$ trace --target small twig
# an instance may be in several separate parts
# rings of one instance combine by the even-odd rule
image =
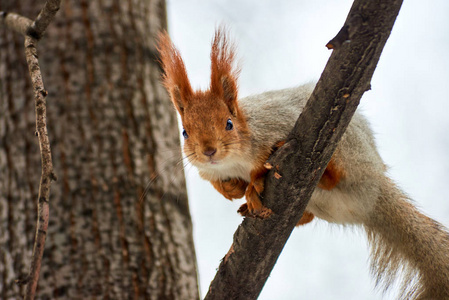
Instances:
[[[335,49],[333,50],[340,48],[342,44],[350,42],[354,34],[362,24],[362,17],[358,14],[356,14],[350,18],[340,30],[334,38],[329,41],[325,46],[329,49]]]
[[[38,40],[44,35],[45,31],[48,26],[53,20],[55,15],[60,7],[60,0],[47,0],[44,7],[39,14],[33,23],[29,28],[27,34],[34,37]]]
[[[338,49],[343,43],[348,42],[350,41],[349,36],[348,25],[344,25],[333,39],[330,40],[326,45],[327,48],[330,49]]]
[[[41,155],[42,169],[38,198],[38,213],[36,234],[29,274],[25,280],[18,280],[18,284],[27,284],[25,295],[24,299],[34,299],[37,287],[44,249],[49,219],[49,200],[51,183],[56,177],[53,170],[51,151],[47,130],[46,103],[46,97],[49,93],[45,90],[39,65],[36,47],[38,41],[43,35],[46,29],[53,19],[60,6],[60,0],[48,0],[43,8],[34,22],[27,18],[14,13],[10,13],[0,12],[0,23],[4,24],[9,28],[25,36],[25,54],[29,70],[34,92],[36,116],[36,132],[38,137]]]
[[[26,31],[29,26],[31,26],[32,22],[31,20],[15,13],[0,12],[0,16],[1,20],[6,26],[7,27],[25,36],[26,35]]]

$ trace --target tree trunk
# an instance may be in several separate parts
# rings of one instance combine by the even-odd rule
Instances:
[[[182,167],[176,116],[166,93],[159,83],[160,70],[155,57],[155,37],[160,30],[166,28],[165,0],[116,0],[74,1],[66,0],[39,46],[38,51],[44,82],[49,93],[47,98],[48,128],[53,154],[53,162],[58,181],[53,183],[50,199],[50,220],[37,295],[38,299],[84,299],[98,297],[105,299],[198,299],[195,255],[192,236],[192,228]],[[26,277],[34,241],[38,187],[40,176],[40,156],[35,132],[34,99],[23,50],[23,37],[1,26],[0,38],[0,299],[15,299],[23,296],[23,288],[13,283],[16,279]],[[45,2],[26,0],[16,1],[0,0],[0,10],[19,13],[33,20]]]

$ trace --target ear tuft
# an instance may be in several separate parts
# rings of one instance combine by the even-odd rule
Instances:
[[[182,115],[186,102],[194,94],[190,84],[184,63],[179,52],[174,45],[173,45],[167,32],[164,31],[159,34],[157,48],[160,55],[160,61],[163,71],[162,80],[163,84],[169,93],[172,101],[180,114]]]
[[[212,94],[216,95],[223,99],[233,113],[235,109],[238,94],[237,81],[239,70],[234,67],[235,51],[235,46],[228,40],[225,27],[219,27],[216,31],[212,45],[211,56],[211,90]]]

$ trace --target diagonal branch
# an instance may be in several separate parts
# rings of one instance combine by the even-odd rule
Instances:
[[[34,92],[36,115],[36,134],[38,137],[41,155],[42,169],[38,198],[37,227],[30,268],[27,279],[18,281],[19,284],[27,284],[25,296],[25,299],[34,299],[37,287],[45,243],[47,232],[49,217],[49,201],[51,182],[56,179],[53,169],[51,150],[47,130],[46,105],[46,97],[48,92],[45,90],[39,65],[36,47],[38,41],[43,35],[47,27],[53,19],[60,6],[60,0],[48,0],[34,22],[27,18],[14,13],[10,13],[0,12],[0,23],[4,24],[9,28],[25,36],[25,53]]]
[[[223,260],[205,298],[206,299],[257,299],[292,230],[301,217],[314,189],[322,175],[339,141],[350,121],[364,92],[370,88],[370,82],[384,46],[389,36],[403,0],[355,0],[340,35],[333,39],[328,43],[334,50],[308,102],[284,146],[274,154],[270,161],[275,168],[267,176],[263,197],[265,205],[273,210],[274,214],[266,220],[245,218],[234,234],[234,240],[230,250]],[[275,171],[283,176],[274,176]]]

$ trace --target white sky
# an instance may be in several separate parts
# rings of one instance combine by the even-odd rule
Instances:
[[[449,98],[446,91],[449,84],[449,57],[446,53],[449,48],[449,0],[406,0],[372,79],[372,90],[365,94],[359,107],[371,122],[381,155],[390,167],[390,175],[426,214],[449,226],[449,160],[447,156],[449,152]],[[206,88],[209,82],[210,70],[209,54],[211,41],[215,27],[220,24],[228,25],[236,42],[242,70],[239,82],[241,96],[292,86],[318,79],[331,52],[324,46],[341,28],[352,3],[348,0],[285,0],[281,1],[231,0],[168,0],[169,30],[185,61],[191,82],[194,87]],[[311,224],[295,229],[264,288],[259,299],[394,299],[394,292],[383,294],[375,288],[369,273],[367,242],[361,231],[330,225],[324,221],[316,220]],[[220,262],[232,243],[232,235],[242,220],[236,212],[243,200],[231,202],[222,197],[209,183],[200,179],[195,168],[186,171],[198,262],[201,289],[204,296]]]

